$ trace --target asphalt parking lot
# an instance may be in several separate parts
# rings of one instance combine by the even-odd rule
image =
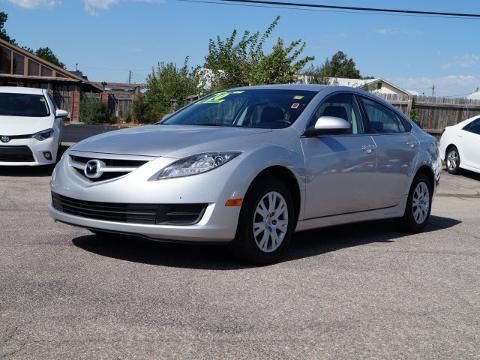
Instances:
[[[398,232],[391,221],[359,224],[320,230],[296,235],[288,259],[276,265],[258,268],[248,267],[232,259],[225,247],[162,244],[131,238],[101,240],[84,230],[53,222],[45,209],[49,200],[49,170],[33,169],[0,169],[0,359],[158,359],[162,358],[227,359],[277,359],[282,358],[315,359],[365,358],[426,359],[480,359],[480,177],[472,175],[454,177],[444,173],[434,205],[431,223],[425,233],[413,235]]]

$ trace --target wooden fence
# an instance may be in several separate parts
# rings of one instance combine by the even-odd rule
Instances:
[[[480,100],[471,100],[459,98],[432,97],[426,96],[407,96],[384,94],[375,94],[398,108],[404,113],[419,123],[421,127],[431,134],[441,134],[445,127],[453,125],[476,115],[480,114]]]

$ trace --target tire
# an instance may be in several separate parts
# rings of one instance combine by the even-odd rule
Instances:
[[[460,156],[458,150],[455,146],[451,146],[448,150],[445,157],[446,161],[446,170],[451,174],[458,174],[460,170]]]
[[[233,255],[243,260],[256,265],[264,265],[276,262],[281,258],[289,244],[294,229],[296,225],[296,216],[292,196],[286,185],[282,182],[272,177],[265,177],[252,184],[246,196],[242,206],[236,236],[231,245]],[[271,208],[270,203],[275,204]]]
[[[401,222],[405,230],[409,232],[416,233],[422,232],[425,228],[430,218],[433,193],[433,185],[428,177],[425,174],[421,173],[416,175],[412,183],[409,193],[405,212]]]

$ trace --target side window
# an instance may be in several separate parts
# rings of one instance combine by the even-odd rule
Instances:
[[[350,134],[359,134],[364,133],[364,129],[360,111],[357,103],[353,95],[349,94],[337,94],[326,99],[317,110],[314,117],[314,121],[315,121],[322,116],[329,116],[342,118],[351,124]]]
[[[480,119],[478,119],[474,121],[465,126],[465,127],[462,129],[476,134],[480,134]]]
[[[368,117],[369,130],[373,133],[401,133],[406,131],[402,123],[395,113],[391,110],[384,106],[379,104],[376,102],[362,97],[361,100],[363,104]]]

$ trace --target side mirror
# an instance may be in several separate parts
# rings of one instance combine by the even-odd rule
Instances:
[[[64,110],[57,109],[55,115],[56,118],[64,118],[68,117],[68,112]]]
[[[351,128],[350,123],[345,120],[341,118],[328,116],[321,116],[316,122],[313,128],[307,129],[304,135],[308,137],[321,135],[322,134],[327,134],[331,135],[348,133]]]

